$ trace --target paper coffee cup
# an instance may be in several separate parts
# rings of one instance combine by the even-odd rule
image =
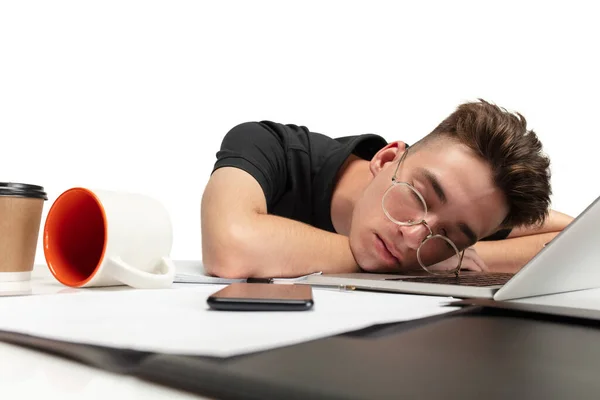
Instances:
[[[35,258],[41,220],[44,201],[48,200],[47,195],[42,186],[19,183],[10,183],[0,182],[0,281],[5,282],[30,280]]]

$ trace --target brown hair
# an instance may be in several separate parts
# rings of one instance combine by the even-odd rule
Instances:
[[[427,136],[415,144],[417,148],[432,139],[443,137],[450,138],[467,146],[489,163],[495,184],[504,192],[510,211],[501,225],[508,227],[543,224],[548,214],[551,194],[549,158],[542,153],[542,145],[534,131],[527,129],[526,119],[519,113],[510,113],[505,109],[480,99],[479,101],[462,104]]]

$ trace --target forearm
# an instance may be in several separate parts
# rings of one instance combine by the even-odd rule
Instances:
[[[475,244],[474,248],[492,272],[508,272],[515,273],[531,260],[543,247],[547,243],[553,239],[560,232],[550,232],[512,238],[503,240],[486,242],[482,241]]]
[[[209,272],[219,276],[236,277],[293,277],[320,271],[327,273],[357,272],[359,269],[353,256],[346,236],[328,232],[297,221],[272,215],[259,214],[230,230],[227,239],[221,235],[211,236],[210,231],[203,234],[203,259],[205,267]]]

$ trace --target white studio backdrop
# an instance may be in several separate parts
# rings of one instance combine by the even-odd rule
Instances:
[[[412,143],[428,132],[461,102],[482,98],[523,114],[542,140],[552,160],[553,208],[575,216],[600,194],[597,160],[600,67],[597,40],[600,36],[594,2],[461,1],[293,1],[24,1],[0,2],[0,180],[42,184],[50,195],[44,209],[43,224],[49,207],[59,194],[73,186],[133,191],[155,196],[166,205],[172,215],[175,237],[172,256],[176,259],[201,259],[200,200],[222,138],[231,127],[245,121],[267,119],[283,123],[293,123],[335,137],[369,132]],[[43,263],[41,235],[35,262]]]

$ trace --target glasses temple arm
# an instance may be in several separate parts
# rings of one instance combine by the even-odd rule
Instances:
[[[408,149],[406,149],[399,160],[393,175],[392,180],[393,181],[395,182],[396,180],[396,175],[400,165],[404,159],[408,151]]]
[[[459,266],[455,274],[457,278],[459,277],[461,269],[462,269],[462,264],[465,251],[464,249],[461,253],[459,262]]]

